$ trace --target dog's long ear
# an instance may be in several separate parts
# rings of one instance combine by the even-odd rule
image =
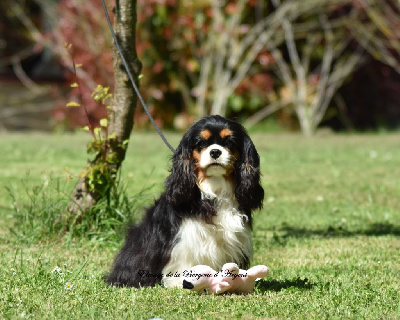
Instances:
[[[247,212],[252,210],[261,208],[264,196],[264,191],[260,183],[261,174],[260,173],[260,160],[256,149],[253,143],[247,134],[244,134],[243,147],[240,158],[236,163],[235,173],[236,185],[235,194],[241,209]]]
[[[194,199],[198,196],[199,192],[198,188],[196,184],[196,179],[194,171],[194,165],[192,151],[189,147],[189,142],[184,137],[174,154],[172,160],[171,174],[166,180],[166,195],[168,202],[177,207],[191,204]]]

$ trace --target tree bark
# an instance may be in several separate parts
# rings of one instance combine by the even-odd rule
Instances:
[[[117,172],[125,158],[127,148],[127,144],[134,124],[134,113],[136,106],[137,99],[136,95],[115,45],[113,50],[114,72],[114,90],[113,101],[109,117],[107,148],[107,153],[113,153],[113,162],[106,164]],[[141,70],[141,64],[137,56],[135,43],[136,39],[135,35],[137,14],[136,8],[137,0],[116,0],[114,11],[114,28],[118,41],[127,60],[131,62],[130,69],[134,78],[136,83]],[[104,160],[104,156],[100,151],[94,158],[94,160],[88,162],[82,173],[72,194],[72,201],[69,207],[68,213],[69,217],[84,214],[104,196],[96,190],[91,190],[88,186],[88,169]]]
[[[129,139],[134,123],[133,118],[137,100],[136,94],[129,79],[115,45],[113,50],[114,68],[114,76],[115,82],[113,108],[110,117],[109,133],[115,133],[120,142]],[[116,0],[114,28],[119,42],[127,61],[131,61],[130,69],[135,80],[137,79],[141,69],[141,64],[137,56],[135,43],[136,41],[135,33],[136,25],[136,1],[128,0]],[[126,148],[122,148],[123,150],[120,156],[121,163],[124,160]]]

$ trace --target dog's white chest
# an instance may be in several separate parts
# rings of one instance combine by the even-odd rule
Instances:
[[[238,262],[243,261],[244,256],[250,258],[252,253],[251,233],[250,229],[245,221],[246,216],[241,213],[237,208],[237,200],[227,195],[231,192],[228,187],[221,182],[218,186],[218,191],[224,192],[224,198],[216,197],[216,203],[217,215],[213,217],[213,224],[209,224],[199,219],[185,219],[182,223],[179,231],[175,239],[175,244],[171,252],[170,260],[163,270],[163,285],[169,286],[182,286],[182,278],[177,276],[194,266],[199,264],[211,266],[214,270],[219,270],[224,263],[231,262]],[[205,198],[209,195],[204,193]],[[213,191],[207,186],[208,190]]]

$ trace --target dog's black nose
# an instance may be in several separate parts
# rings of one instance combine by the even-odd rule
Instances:
[[[194,285],[192,283],[185,280],[183,280],[183,288],[186,289],[190,289],[194,288]]]
[[[210,154],[213,159],[217,159],[222,153],[219,149],[212,149],[210,152]]]

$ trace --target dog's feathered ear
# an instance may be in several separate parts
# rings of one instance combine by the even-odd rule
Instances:
[[[264,191],[260,183],[261,174],[260,173],[260,160],[256,148],[248,135],[244,133],[243,148],[241,154],[241,158],[237,161],[235,170],[236,174],[236,184],[235,195],[239,203],[241,209],[247,212],[250,210],[261,209],[264,196]]]
[[[173,155],[172,162],[171,174],[166,180],[166,195],[168,202],[177,207],[180,206],[184,206],[191,203],[199,193],[196,183],[196,179],[194,171],[194,165],[193,161],[192,150],[188,147],[188,143],[183,139]]]

